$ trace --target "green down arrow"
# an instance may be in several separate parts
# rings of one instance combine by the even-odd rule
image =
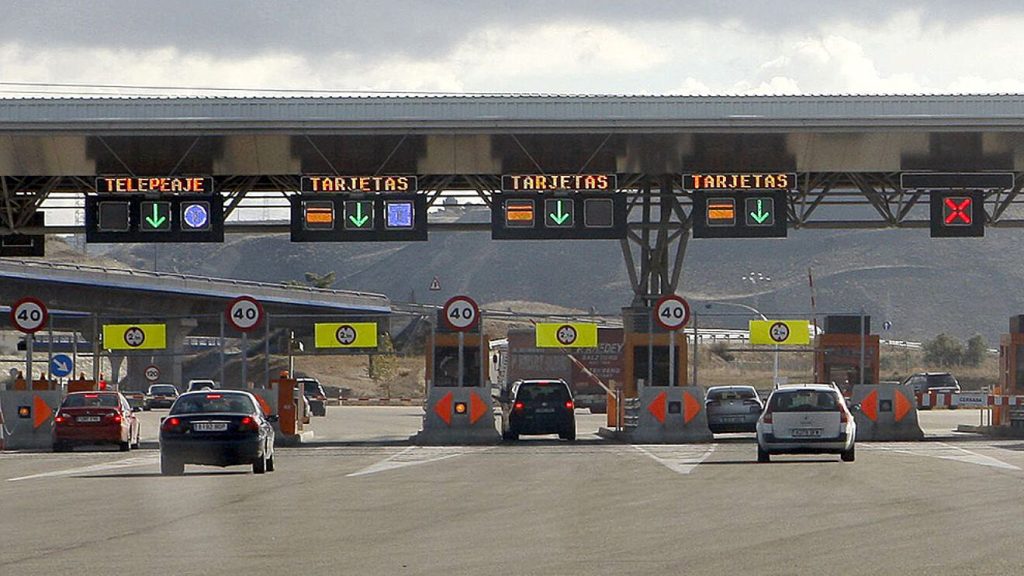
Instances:
[[[750,215],[758,224],[761,224],[771,216],[771,213],[768,211],[764,211],[762,206],[763,200],[761,199],[757,199],[757,212],[751,212]]]
[[[561,200],[558,200],[556,204],[557,208],[557,214],[549,214],[556,224],[561,225],[570,217],[570,213],[563,213],[563,204]]]
[[[161,216],[159,212],[159,205],[155,202],[152,206],[152,215],[145,218],[146,222],[153,228],[158,228],[165,222],[167,218],[165,216]]]
[[[356,216],[349,215],[349,220],[357,227],[362,227],[369,220],[369,216],[363,215],[362,210],[362,202],[356,202]]]

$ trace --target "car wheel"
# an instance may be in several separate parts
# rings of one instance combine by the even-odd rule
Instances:
[[[184,471],[184,462],[180,460],[169,457],[165,455],[161,455],[160,464],[160,470],[162,475],[181,476]]]
[[[63,442],[55,442],[52,447],[53,452],[65,452],[69,451],[69,446]]]
[[[272,453],[271,455],[266,461],[266,471],[268,472],[272,472],[275,470],[275,466],[274,457]]]
[[[510,432],[506,431],[502,431],[501,435],[502,439],[506,441],[510,441],[512,440],[512,436]]]
[[[768,452],[764,450],[758,445],[757,460],[760,463],[766,463],[770,462],[770,456]]]
[[[262,453],[254,463],[253,461],[252,468],[254,474],[264,474],[267,470],[267,460]]]
[[[122,452],[126,452],[130,451],[131,447],[130,439],[129,441],[121,442],[119,444],[119,450]]]
[[[855,446],[851,446],[850,449],[841,453],[841,460],[844,462],[855,462]]]
[[[567,431],[564,436],[565,440],[572,442],[576,441],[576,431],[574,428]]]

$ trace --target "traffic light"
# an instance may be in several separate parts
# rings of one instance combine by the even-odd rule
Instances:
[[[930,205],[930,237],[984,237],[986,214],[984,208],[984,193],[979,190],[946,190],[931,192]]]
[[[713,192],[693,191],[693,238],[759,238],[786,237],[788,232],[786,212],[787,195],[785,191],[773,190],[769,191],[719,191]]]
[[[492,239],[505,240],[536,239],[620,239],[625,237],[627,208],[625,195],[620,193],[560,191],[556,192],[547,191],[543,192],[502,192],[494,194],[492,205]]]
[[[222,242],[224,236],[223,217],[223,197],[217,194],[193,195],[165,195],[157,197],[139,194],[102,194],[86,196],[85,207],[86,241],[90,243],[213,242]]]
[[[394,241],[427,241],[427,196],[414,193],[374,193],[304,193],[291,197],[291,242]]]

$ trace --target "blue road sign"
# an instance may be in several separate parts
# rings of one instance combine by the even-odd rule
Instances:
[[[209,217],[209,202],[197,201],[183,205],[183,220],[187,229],[198,230],[203,230],[208,229],[210,224]]]
[[[50,361],[49,373],[56,377],[63,378],[73,373],[74,365],[71,357],[65,354],[55,354]]]
[[[886,320],[883,324],[883,330],[887,331],[891,329],[892,327],[892,322]]]

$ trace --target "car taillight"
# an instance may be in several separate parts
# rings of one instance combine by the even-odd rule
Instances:
[[[122,418],[121,414],[117,413],[116,413],[111,416],[111,420],[115,423],[120,423],[122,422]]]
[[[65,415],[62,414],[58,414],[54,419],[55,423],[60,424],[64,423],[67,419]]]
[[[844,424],[848,422],[849,418],[849,414],[845,408],[845,407],[840,406],[840,422]]]
[[[257,431],[259,427],[254,418],[248,416],[244,416],[240,421],[239,429],[243,431]]]
[[[520,401],[518,401],[514,403],[514,410],[517,411],[522,411],[524,408],[524,403]]]
[[[170,432],[174,431],[178,431],[181,424],[181,420],[176,417],[166,418],[161,426],[161,430]]]
[[[766,424],[772,424],[773,422],[772,412],[770,411],[766,411],[763,416],[762,418],[762,422]]]
[[[575,406],[573,400],[567,400],[565,403],[565,408],[569,410],[574,410]]]

